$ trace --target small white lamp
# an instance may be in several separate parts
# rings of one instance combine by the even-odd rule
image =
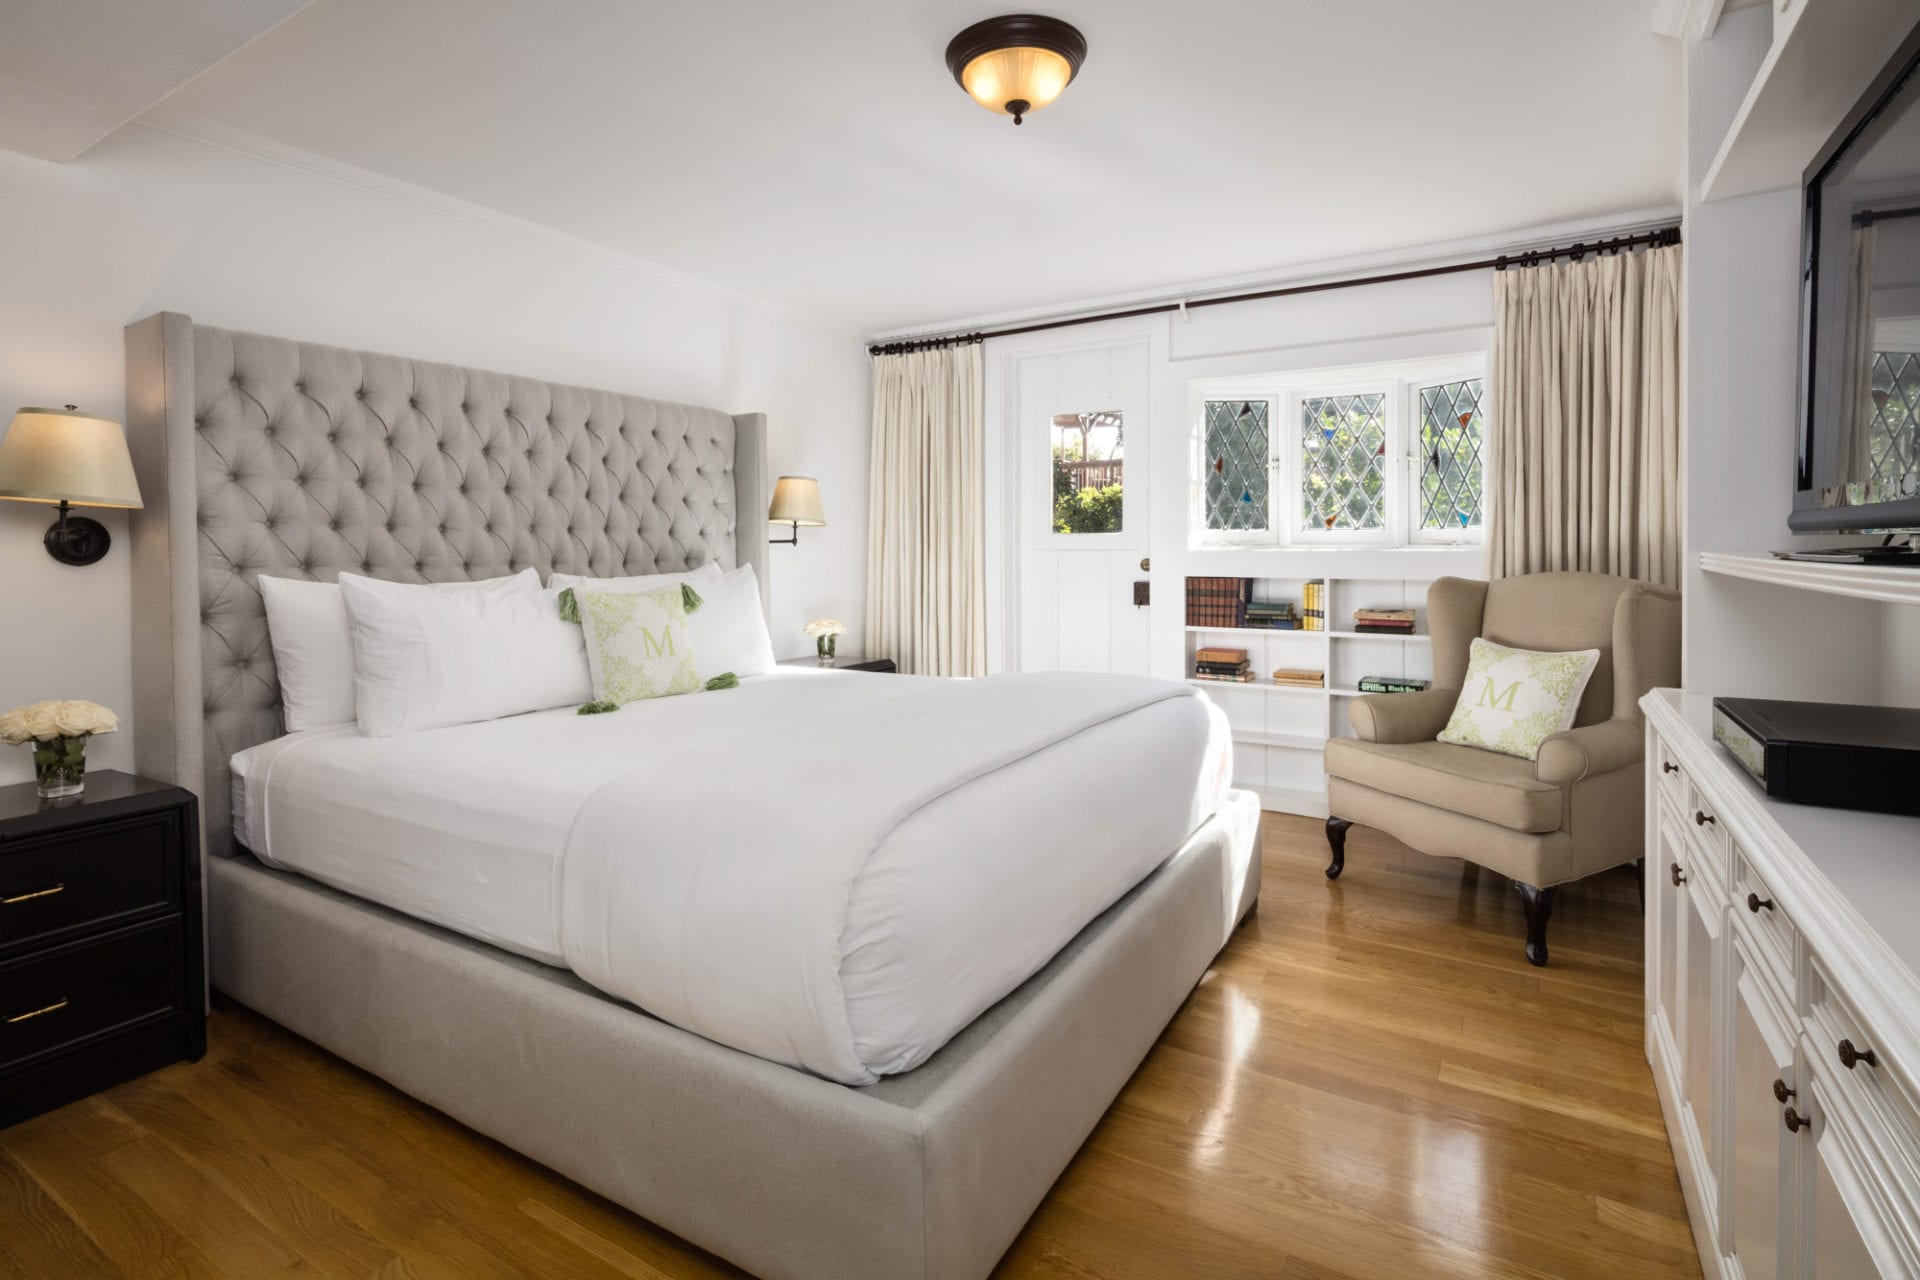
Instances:
[[[777,480],[769,510],[769,522],[789,524],[791,531],[790,538],[770,538],[771,543],[797,545],[798,527],[824,527],[826,523],[818,483],[814,477],[800,476],[781,476]]]
[[[18,410],[0,443],[0,499],[58,505],[59,515],[43,539],[48,553],[63,564],[89,565],[103,558],[111,545],[108,530],[96,520],[68,514],[74,505],[126,509],[143,507],[123,428],[117,420],[80,412],[73,404],[60,409],[26,407]]]

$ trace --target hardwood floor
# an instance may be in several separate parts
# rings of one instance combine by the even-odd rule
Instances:
[[[1005,1257],[998,1275],[1058,1279],[1201,1276],[1301,1280],[1377,1277],[1692,1277],[1700,1274],[1641,1041],[1640,918],[1633,876],[1620,872],[1566,889],[1555,907],[1548,969],[1524,962],[1521,901],[1508,883],[1354,827],[1343,879],[1328,883],[1319,822],[1268,815],[1262,900]],[[82,1277],[703,1277],[738,1273],[247,1012],[229,1007],[215,1014],[207,1059],[169,1069],[0,1133],[0,1276]]]

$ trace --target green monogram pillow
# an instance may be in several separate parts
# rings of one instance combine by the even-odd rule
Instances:
[[[1477,637],[1472,641],[1468,669],[1459,699],[1439,740],[1535,760],[1544,739],[1572,726],[1583,692],[1600,657],[1597,649],[1561,653],[1539,652],[1505,647]]]
[[[584,631],[595,702],[588,706],[619,705],[640,700],[696,692],[704,687],[688,637],[686,606],[679,586],[634,593],[598,592],[574,589],[573,595]]]

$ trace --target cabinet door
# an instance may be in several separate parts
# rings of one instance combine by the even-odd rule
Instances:
[[[1806,1275],[1820,1280],[1867,1280],[1911,1274],[1897,1257],[1867,1188],[1858,1174],[1859,1146],[1835,1115],[1818,1081],[1810,1084],[1814,1108],[1812,1133],[1800,1135],[1811,1140],[1804,1248],[1807,1261]]]
[[[1789,1142],[1794,1138],[1784,1123],[1784,1104],[1775,1092],[1776,1080],[1782,1089],[1793,1088],[1793,1042],[1786,1014],[1761,981],[1742,937],[1733,932],[1727,955],[1734,971],[1731,1096],[1726,1200],[1730,1230],[1723,1230],[1722,1240],[1739,1261],[1744,1280],[1776,1280],[1782,1273],[1782,1241],[1793,1239],[1791,1188],[1783,1184],[1783,1173],[1791,1167]],[[1797,1102],[1797,1090],[1785,1103]]]
[[[1684,884],[1675,879],[1686,875],[1686,860],[1681,836],[1663,811],[1659,818],[1657,846],[1648,871],[1652,882],[1654,943],[1652,956],[1655,972],[1653,995],[1671,1045],[1677,1052],[1682,1034],[1679,1018],[1680,947],[1684,936]]]
[[[1717,1182],[1719,1169],[1715,1155],[1713,1117],[1716,1098],[1715,1063],[1716,994],[1724,919],[1720,906],[1709,885],[1696,874],[1687,879],[1681,901],[1682,954],[1681,959],[1682,1085],[1701,1148],[1707,1158],[1709,1180]]]

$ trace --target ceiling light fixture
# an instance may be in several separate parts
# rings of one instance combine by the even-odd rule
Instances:
[[[946,63],[960,86],[976,101],[993,112],[1011,114],[1018,126],[1026,114],[1051,104],[1074,78],[1085,59],[1088,44],[1079,30],[1061,20],[1038,15],[1008,15],[976,23],[955,36],[946,50]]]

